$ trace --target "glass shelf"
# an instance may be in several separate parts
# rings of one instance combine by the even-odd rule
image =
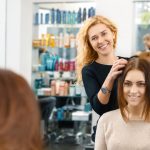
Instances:
[[[42,95],[38,95],[37,94],[38,98],[50,97],[63,98],[87,98],[87,96],[80,96],[82,95],[78,96],[68,96],[70,95],[66,96],[57,96],[56,94],[56,96]]]
[[[33,11],[33,33],[32,40],[33,38],[32,46],[33,50],[32,51],[32,86],[37,96],[47,97],[54,94],[50,94],[53,90],[52,82],[54,81],[58,91],[55,94],[62,95],[68,95],[68,96],[54,96],[59,99],[68,98],[81,98],[83,96],[69,96],[70,93],[71,89],[75,91],[76,94],[81,92],[76,92],[79,86],[75,84],[76,80],[76,64],[75,62],[77,54],[77,42],[76,38],[79,30],[83,24],[84,21],[88,18],[95,15],[95,6],[96,4],[94,0],[69,0],[61,1],[57,0],[57,2],[53,0],[34,0],[33,3],[34,4]],[[62,94],[64,90],[68,94]],[[62,89],[65,87],[67,90]],[[83,89],[83,86],[80,88]]]
[[[81,24],[40,24],[38,25],[34,24],[35,27],[44,28],[79,28],[83,25]]]

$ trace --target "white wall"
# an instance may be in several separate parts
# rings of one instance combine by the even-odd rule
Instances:
[[[5,27],[6,23],[6,0],[0,0],[0,67],[3,68],[5,67],[5,37],[6,25]]]
[[[25,76],[30,83],[31,83],[32,67],[32,25],[33,17],[32,12],[33,14],[32,9],[32,1],[30,0],[22,0],[22,3],[21,8],[22,8],[21,12],[22,16],[21,19],[21,48],[20,59],[21,57],[20,65],[20,69],[21,73]]]
[[[133,0],[96,0],[97,5],[96,6],[96,13],[100,15],[103,15],[111,19],[117,25],[119,33],[118,34],[118,39],[116,51],[116,54],[122,56],[130,56],[133,52],[133,41],[134,43],[133,36],[133,16]]]
[[[20,40],[21,42],[21,37],[20,33],[21,27],[21,1],[17,0],[11,1],[13,0],[7,0],[7,20],[6,29],[7,27],[6,36],[6,40],[7,44],[6,49],[6,67],[15,71],[19,72],[20,67],[20,57],[19,59],[21,48],[20,50],[21,45]]]
[[[6,68],[8,68],[17,72],[22,75],[27,79],[30,84],[31,82],[31,62],[32,42],[32,1],[30,0],[7,0],[7,11],[6,38],[7,43],[6,44]]]

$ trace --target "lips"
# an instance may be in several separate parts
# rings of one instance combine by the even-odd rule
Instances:
[[[130,100],[135,101],[140,97],[138,96],[128,96]]]
[[[102,49],[102,50],[106,48],[107,47],[109,43],[108,43],[98,46],[98,49]]]

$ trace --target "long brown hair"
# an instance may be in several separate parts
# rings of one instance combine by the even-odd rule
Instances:
[[[35,96],[30,87],[24,78],[17,74],[11,71],[7,70],[0,69],[0,150],[40,150],[42,149],[42,145],[40,127],[40,117],[38,105]]]
[[[126,76],[129,71],[132,70],[136,69],[142,71],[144,74],[146,86],[145,97],[145,106],[143,111],[143,115],[145,120],[149,120],[150,118],[150,64],[147,60],[138,58],[137,56],[136,58],[134,58],[130,59],[124,70],[122,74],[119,78],[118,83],[118,101],[120,109],[122,115],[124,120],[127,121],[128,121],[128,117],[126,116],[125,111],[127,104],[126,100],[124,96],[123,89],[123,84]]]
[[[113,45],[114,49],[116,48],[117,38],[117,28],[113,22],[106,18],[102,16],[97,16],[99,15],[95,16],[94,16],[86,20],[80,30],[77,36],[78,47],[77,48],[78,52],[77,57],[77,75],[78,82],[80,82],[82,80],[81,71],[84,65],[90,64],[98,58],[98,55],[96,51],[94,50],[93,49],[89,41],[88,32],[91,27],[98,24],[103,24],[105,25],[113,32],[114,36],[114,40]]]

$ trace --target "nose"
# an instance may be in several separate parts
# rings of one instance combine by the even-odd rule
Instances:
[[[98,43],[103,43],[103,41],[104,41],[102,37],[98,37]]]
[[[137,93],[138,89],[138,88],[134,83],[130,89],[130,93],[134,93],[132,94]]]

